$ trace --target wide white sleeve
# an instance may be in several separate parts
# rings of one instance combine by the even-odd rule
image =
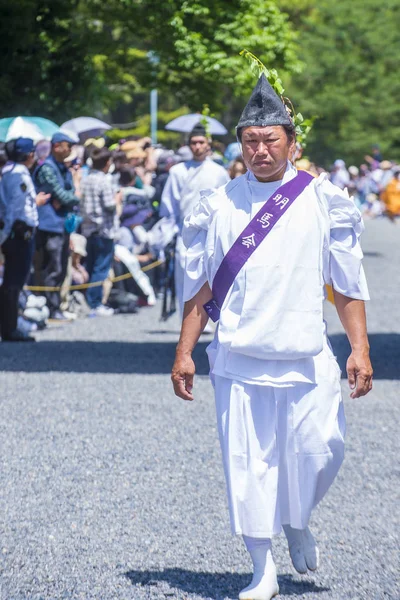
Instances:
[[[205,265],[205,249],[206,245],[208,228],[214,212],[212,205],[211,199],[214,194],[212,190],[208,190],[201,193],[201,197],[199,202],[194,208],[192,212],[185,218],[182,233],[183,244],[186,248],[186,252],[184,282],[184,289],[183,298],[184,302],[188,301],[193,298],[207,281],[207,277]]]
[[[348,195],[347,190],[342,190],[325,179],[321,186],[328,212],[330,229],[329,250],[329,265],[326,283],[333,285],[334,289],[345,296],[366,301],[370,299],[365,275],[362,264],[363,254],[360,244],[360,237],[364,229],[364,224],[360,213],[354,202]]]
[[[179,205],[180,201],[181,183],[178,173],[172,167],[162,193],[159,213],[161,217],[174,217],[177,224],[180,220],[180,212]]]

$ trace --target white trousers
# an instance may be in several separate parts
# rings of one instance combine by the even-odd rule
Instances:
[[[297,384],[293,387],[278,387],[251,385],[215,375],[216,413],[227,487],[232,533],[257,538],[270,538],[280,534],[282,524],[288,524],[297,529],[303,529],[307,526],[312,510],[323,497],[332,483],[343,461],[345,422],[341,396],[339,367],[331,355],[325,353],[318,364],[316,376],[317,385]]]

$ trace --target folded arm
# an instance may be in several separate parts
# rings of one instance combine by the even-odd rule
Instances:
[[[40,184],[45,187],[46,193],[50,193],[52,202],[56,201],[66,208],[71,208],[79,203],[79,199],[75,193],[75,189],[65,190],[59,182],[57,177],[52,168],[45,164],[38,170],[37,179]]]

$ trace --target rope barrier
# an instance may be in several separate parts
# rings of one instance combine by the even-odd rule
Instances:
[[[132,278],[134,276],[130,273],[129,273],[98,282],[69,286],[68,291],[83,290],[94,287],[98,287],[103,285],[107,281],[114,283]],[[61,286],[25,286],[23,289],[34,292],[46,292],[59,291],[61,290]],[[158,260],[145,266],[140,269],[144,272],[150,271],[160,265],[164,264],[165,260]],[[330,285],[326,285],[327,293],[327,300],[333,304],[334,304],[334,300],[332,287]]]
[[[105,280],[98,282],[89,283],[69,286],[68,289],[70,291],[80,290],[84,290],[89,288],[102,286],[107,280],[113,283],[132,278],[134,276],[130,273],[129,273],[112,278],[108,278]],[[36,292],[47,292],[60,291],[62,286],[25,286],[24,289],[29,291]],[[143,272],[149,271],[163,264],[164,264],[164,260],[158,260],[141,268]]]

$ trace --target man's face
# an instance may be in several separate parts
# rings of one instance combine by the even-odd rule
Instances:
[[[65,141],[61,142],[59,142],[53,145],[53,152],[55,156],[57,161],[61,163],[62,162],[70,155],[72,145],[69,143]]]
[[[289,141],[288,137],[285,130],[282,126],[269,126],[265,127],[248,127],[243,130],[242,135],[242,149],[244,161],[247,167],[256,177],[260,181],[274,181],[281,178],[285,172],[288,158],[294,152],[295,146],[295,139]]]
[[[195,136],[190,139],[189,145],[192,152],[194,160],[201,160],[205,158],[209,154],[210,150],[210,146],[209,141],[205,136]]]

